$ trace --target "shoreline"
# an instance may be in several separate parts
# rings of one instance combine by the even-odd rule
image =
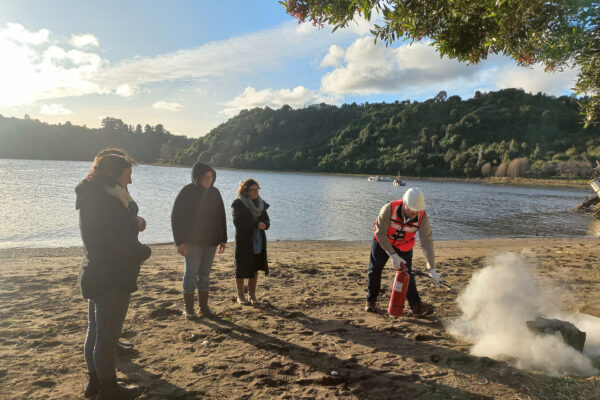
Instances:
[[[599,238],[592,235],[580,236],[565,236],[555,235],[553,236],[538,236],[526,237],[522,236],[506,237],[494,237],[463,239],[434,239],[434,246],[444,244],[444,247],[458,244],[489,243],[495,243],[503,246],[517,240],[521,243],[547,240],[578,241],[593,241]],[[337,244],[341,246],[366,245],[370,245],[372,239],[364,240],[327,240],[317,239],[295,240],[286,240],[277,239],[273,240],[267,240],[268,246],[313,244],[322,245],[333,245]],[[0,259],[4,253],[18,252],[23,253],[27,252],[31,253],[40,252],[46,253],[77,252],[83,252],[83,246],[79,245],[73,246],[39,247],[16,247],[0,248]],[[143,243],[153,248],[159,248],[174,247],[174,242],[160,242],[156,243]],[[235,242],[227,242],[229,248],[233,247]],[[420,247],[418,240],[416,247]]]

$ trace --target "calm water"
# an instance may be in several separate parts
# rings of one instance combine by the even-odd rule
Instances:
[[[228,216],[228,232],[231,240],[234,232],[229,206],[234,199],[239,181],[251,176],[261,183],[261,195],[270,205],[271,228],[267,233],[269,240],[303,240],[307,239],[342,240],[370,240],[374,221],[381,207],[385,202],[402,196],[406,188],[382,182],[368,182],[366,177],[359,177],[229,170],[218,170],[216,184],[223,196]],[[568,211],[588,194],[586,190],[517,187],[464,183],[410,181],[408,185],[421,187],[426,194],[427,207],[436,240],[443,240],[506,237],[557,236],[587,236],[593,221],[591,217]],[[74,187],[87,173],[90,166],[89,162],[12,160],[0,160],[0,248],[74,246],[81,245],[75,201]],[[140,215],[146,218],[149,227],[140,236],[141,241],[147,243],[170,242],[172,238],[170,224],[170,213],[173,202],[180,188],[190,181],[191,168],[173,168],[141,165],[134,167],[130,192],[140,207]]]

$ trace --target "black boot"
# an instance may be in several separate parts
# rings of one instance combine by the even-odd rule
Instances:
[[[117,384],[116,378],[108,380],[99,380],[99,390],[94,400],[131,400],[137,397],[140,393],[139,387],[124,387]]]
[[[99,382],[96,374],[91,372],[89,374],[88,372],[89,378],[88,383],[85,389],[84,394],[85,397],[88,398],[95,396],[98,392],[99,388]]]

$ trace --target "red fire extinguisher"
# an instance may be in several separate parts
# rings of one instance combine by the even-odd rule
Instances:
[[[393,316],[398,317],[402,315],[406,298],[409,282],[410,277],[404,268],[397,270],[391,295],[388,309],[388,313]]]

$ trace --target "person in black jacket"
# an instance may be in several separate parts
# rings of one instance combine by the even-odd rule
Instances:
[[[96,400],[113,399],[131,399],[137,391],[118,386],[116,379],[116,348],[128,307],[131,293],[137,290],[137,279],[141,263],[150,257],[151,249],[139,242],[137,236],[142,222],[136,218],[137,207],[126,190],[127,185],[131,183],[132,159],[118,155],[110,154],[96,158],[88,176],[75,189],[77,196],[76,207],[79,211],[79,223],[84,249],[84,255],[79,274],[79,284],[83,298],[88,299],[88,329],[84,348],[84,352],[89,374],[89,381],[85,393],[86,397],[96,396]]]
[[[256,293],[258,270],[263,270],[268,276],[267,244],[265,230],[270,228],[270,221],[267,211],[270,205],[263,201],[259,195],[259,183],[250,178],[240,183],[237,193],[238,197],[232,204],[232,211],[233,221],[236,229],[235,238],[236,242],[235,257],[235,273],[237,292],[237,302],[244,305],[248,304],[257,305]],[[248,279],[248,291],[250,302],[246,298],[244,292],[244,279]]]
[[[227,231],[224,205],[220,192],[214,185],[216,178],[216,171],[208,165],[198,162],[192,167],[192,183],[183,187],[179,193],[174,203],[171,218],[174,240],[178,253],[184,257],[185,265],[183,280],[184,316],[191,320],[197,318],[194,309],[194,292],[197,287],[201,314],[210,317],[214,316],[208,305],[209,275],[217,248],[220,255],[226,249]]]

